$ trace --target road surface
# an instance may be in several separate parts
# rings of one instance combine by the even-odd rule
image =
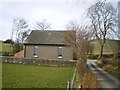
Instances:
[[[116,90],[120,90],[120,81],[117,80],[119,79],[117,79],[111,75],[100,68],[95,64],[95,61],[97,60],[87,60],[87,64],[89,69],[94,73],[97,79],[100,83],[102,87],[102,88],[106,89],[104,88],[112,88],[109,90],[114,90],[118,89]],[[116,88],[116,89],[115,89],[115,88]]]

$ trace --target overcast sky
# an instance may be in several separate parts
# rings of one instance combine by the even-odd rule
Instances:
[[[22,17],[27,20],[28,24],[30,29],[34,29],[35,27],[35,23],[36,21],[40,21],[46,18],[47,22],[51,23],[52,30],[65,30],[66,28],[67,23],[72,20],[83,21],[85,17],[85,15],[87,8],[91,6],[96,0],[85,0],[87,1],[81,0],[38,0],[9,0],[9,3],[8,0],[1,0],[0,3],[0,40],[3,40],[10,39],[11,34],[12,30],[13,18]]]

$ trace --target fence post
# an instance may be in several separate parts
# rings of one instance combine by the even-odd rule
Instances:
[[[71,80],[68,80],[67,85],[67,90],[70,90],[71,82]]]
[[[73,76],[71,82],[71,86],[70,86],[72,90],[74,83],[74,82],[76,78],[77,68],[75,68]]]

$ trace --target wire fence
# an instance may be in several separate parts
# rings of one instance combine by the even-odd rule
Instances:
[[[39,65],[48,66],[75,66],[76,65],[76,61],[74,60],[61,60],[57,59],[59,60],[52,59],[44,60],[45,59],[35,58],[19,58],[11,57],[7,57],[3,56],[2,58],[2,62],[11,63],[25,64]]]

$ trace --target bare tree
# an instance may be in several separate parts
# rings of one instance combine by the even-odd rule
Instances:
[[[117,10],[113,7],[111,3],[107,3],[106,1],[99,1],[96,3],[88,9],[88,16],[91,20],[92,25],[91,23],[91,25],[94,35],[98,40],[100,44],[100,53],[98,59],[99,60],[103,59],[102,58],[103,50],[106,40],[108,37],[107,37],[110,32],[114,32],[116,35],[117,31],[116,33],[115,28],[117,20],[117,16],[116,14]]]
[[[23,49],[23,42],[25,38],[26,37],[27,37],[29,29],[28,31],[27,27],[28,29],[28,25],[25,19],[21,17],[17,18],[14,18],[13,20],[13,24],[12,31],[11,40],[16,41],[14,42],[16,43],[12,44],[13,48],[13,54]]]
[[[92,33],[88,28],[87,26],[80,26],[80,24],[79,23],[75,21],[76,22],[72,21],[71,21],[67,27],[68,32],[66,33],[65,38],[66,43],[72,46],[74,51],[75,53],[76,51],[77,57],[77,58],[82,60],[86,61],[87,57],[88,50],[89,52],[90,50],[90,45],[92,34]]]
[[[24,32],[28,30],[27,27],[28,29],[28,25],[25,19],[21,17],[17,18],[14,18],[13,23],[12,33],[11,38],[12,40],[15,39],[15,42],[19,43],[21,40],[19,38],[21,32]]]
[[[75,52],[77,55],[77,61],[76,65],[78,72],[79,73],[81,78],[80,83],[81,83],[83,88],[97,88],[101,86],[98,83],[98,82],[94,76],[86,66],[87,56],[88,51],[92,50],[91,49],[90,45],[91,47],[92,32],[88,29],[90,28],[86,26],[82,26],[77,22],[72,21],[70,22],[69,23],[67,27],[67,31],[68,30],[64,37],[65,37],[65,43],[71,46],[74,53]],[[94,84],[91,84],[91,82],[94,82]]]
[[[18,41],[22,43],[20,44],[23,44],[25,40],[29,35],[29,34],[31,31],[29,28],[28,30],[22,31],[18,34],[19,40]]]
[[[37,22],[36,23],[36,29],[39,30],[46,30],[51,28],[51,24],[46,22],[45,18],[43,21]]]

